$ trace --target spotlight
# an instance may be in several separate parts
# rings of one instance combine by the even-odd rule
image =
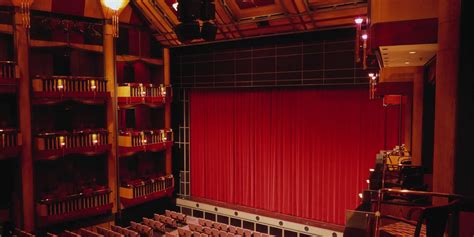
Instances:
[[[367,40],[368,39],[368,35],[367,34],[363,34],[362,37],[363,40]]]
[[[359,17],[357,18],[354,19],[354,20],[356,24],[362,24],[363,22],[363,18]]]
[[[372,78],[373,77],[376,75],[373,73],[369,73],[368,76]]]
[[[212,41],[215,40],[217,31],[217,29],[216,25],[209,22],[204,22],[201,29],[201,36],[204,40],[208,41]]]
[[[182,23],[178,24],[175,28],[175,32],[178,38],[178,40],[184,43],[192,41],[194,39],[196,39],[200,38],[200,33],[199,24],[196,20],[192,22]]]
[[[201,1],[199,0],[178,0],[178,7],[177,5],[178,17],[180,22],[191,22],[199,18],[200,16],[201,5]]]
[[[201,6],[201,15],[200,19],[204,21],[213,20],[215,19],[215,5],[213,0],[203,0]]]

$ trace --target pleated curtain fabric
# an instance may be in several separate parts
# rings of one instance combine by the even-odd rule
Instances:
[[[345,210],[356,208],[360,201],[358,194],[366,188],[369,169],[374,167],[376,153],[385,148],[393,148],[398,141],[399,123],[399,106],[391,107],[383,107],[381,100],[369,100],[367,89],[257,89],[241,90],[193,90],[190,95],[191,171],[191,195],[198,197],[277,212],[325,222],[344,225],[345,219]]]

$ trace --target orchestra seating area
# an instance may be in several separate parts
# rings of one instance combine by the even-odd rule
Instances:
[[[112,225],[108,228],[97,226],[89,229],[83,228],[76,231],[65,230],[61,233],[47,233],[47,237],[135,237],[156,237],[160,236],[173,237],[271,237],[272,235],[249,230],[225,224],[199,218],[189,217],[184,214],[173,211],[166,210],[164,215],[158,214],[154,214],[153,219],[143,217],[140,223],[132,221],[128,227],[123,227]],[[18,237],[34,237],[34,235],[16,228],[15,233]]]

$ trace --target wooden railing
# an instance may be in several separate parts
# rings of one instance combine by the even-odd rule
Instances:
[[[17,146],[21,145],[21,135],[17,130],[13,129],[0,129],[0,148],[16,147]]]
[[[172,94],[171,86],[164,86],[163,84],[157,85],[152,84],[132,83],[125,83],[120,85],[119,84],[118,93],[118,97],[162,97],[171,96]]]
[[[90,147],[104,145],[108,145],[108,131],[104,129],[98,129],[96,130],[88,130],[69,132],[60,132],[46,133],[38,134],[35,139],[36,141],[36,145],[38,150],[51,150],[71,148]]]
[[[0,61],[0,79],[12,79],[16,78],[16,63],[11,61]]]
[[[167,176],[163,176],[158,178],[153,178],[145,181],[141,181],[133,183],[130,183],[121,188],[121,197],[127,198],[131,199],[149,195],[174,187],[174,178],[172,174]]]
[[[71,92],[88,92],[105,93],[107,90],[107,82],[104,78],[98,77],[91,77],[69,76],[36,76],[33,80],[33,90],[36,92],[60,92],[64,93]]]
[[[95,208],[107,205],[111,203],[109,195],[111,191],[108,188],[103,190],[99,190],[87,195],[82,193],[77,194],[69,196],[63,198],[47,199],[40,200],[37,205],[38,216],[46,216],[65,215],[69,213],[76,212],[80,211],[84,209]]]
[[[121,131],[119,138],[119,145],[129,147],[141,146],[160,143],[169,142],[173,141],[173,133],[171,129],[162,129],[160,130],[155,130],[133,131]]]

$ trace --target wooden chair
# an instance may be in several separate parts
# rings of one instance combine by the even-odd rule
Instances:
[[[380,227],[380,232],[381,236],[410,236],[419,237],[421,236],[440,237],[444,236],[449,218],[458,212],[458,200],[457,200],[445,205],[415,208],[421,212],[417,221],[410,221],[412,220],[391,216],[382,216],[382,219],[390,219],[397,222]],[[414,213],[411,211],[410,215]]]

